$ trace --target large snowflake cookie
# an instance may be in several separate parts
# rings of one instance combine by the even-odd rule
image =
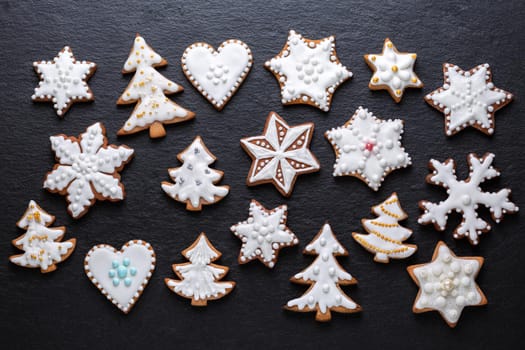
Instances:
[[[215,186],[215,183],[219,182],[223,176],[223,172],[209,167],[216,159],[214,155],[207,148],[201,138],[197,136],[189,147],[177,155],[178,160],[183,163],[181,167],[168,169],[169,175],[175,183],[166,182],[162,182],[161,186],[165,193],[177,201],[186,203],[186,209],[192,211],[198,211],[202,210],[202,204],[207,205],[215,203],[219,201],[229,193],[229,186]]]
[[[133,156],[134,150],[124,145],[120,146],[108,145],[104,126],[99,122],[92,125],[77,138],[67,136],[62,134],[50,137],[51,145],[57,162],[51,172],[47,173],[43,186],[48,191],[65,195],[68,202],[68,212],[76,220],[86,214],[90,206],[94,204],[96,200],[120,201],[125,197],[125,192],[118,173]]]
[[[420,201],[419,206],[424,212],[417,221],[421,224],[428,224],[433,223],[435,228],[440,231],[445,230],[449,214],[453,211],[462,213],[463,219],[461,223],[455,230],[453,236],[457,239],[466,237],[473,245],[478,244],[478,236],[491,229],[490,224],[478,217],[477,210],[480,204],[490,209],[491,215],[494,221],[499,222],[505,213],[516,213],[519,209],[509,198],[511,189],[502,189],[497,192],[484,192],[480,186],[485,180],[491,179],[500,175],[499,171],[492,166],[494,154],[487,153],[481,158],[474,154],[469,154],[467,158],[470,170],[469,177],[465,180],[458,181],[455,172],[455,160],[449,159],[442,163],[434,159],[430,160],[429,166],[432,172],[425,178],[428,183],[440,186],[447,190],[448,198],[438,204],[426,201]]]
[[[281,89],[282,103],[286,105],[293,104],[306,104],[314,106],[324,111],[329,111],[332,97],[337,87],[346,80],[352,77],[352,73],[340,63],[336,53],[334,36],[318,40],[305,39],[299,34],[291,30],[286,44],[279,54],[265,63],[265,67],[271,71],[278,81]]]
[[[492,73],[489,64],[481,64],[468,71],[464,71],[457,66],[446,62],[443,66],[444,78],[444,85],[436,90],[425,96],[425,100],[433,107],[444,113],[445,117],[445,131],[448,136],[453,135],[470,125],[479,130],[489,135],[493,134],[495,125],[494,118],[495,112],[512,101],[513,97],[511,93],[495,87],[492,81]]]
[[[95,100],[93,94],[86,82],[93,75],[96,70],[96,64],[88,61],[77,61],[73,55],[72,50],[66,45],[52,61],[38,61],[33,63],[33,67],[40,78],[39,86],[35,88],[32,97],[32,101],[45,102],[52,102],[58,116],[63,116],[74,102],[82,102]]]
[[[313,134],[314,123],[306,123],[290,127],[276,112],[270,112],[267,118],[263,135],[249,137],[241,139],[241,145],[253,160],[247,179],[247,185],[251,186],[266,183],[272,183],[282,195],[287,197],[291,195],[297,176],[301,174],[316,172],[321,168],[318,161],[308,148]]]
[[[101,292],[110,301],[123,312],[127,314],[135,304],[147,285],[155,268],[156,262],[156,257],[153,249],[150,244],[141,240],[131,240],[124,245],[120,251],[108,245],[102,244],[93,247],[87,254],[85,258],[84,265],[85,272],[91,281]]]
[[[444,242],[439,242],[436,246],[431,263],[408,266],[407,270],[414,281],[420,288],[413,306],[413,313],[421,313],[434,310],[439,312],[443,318],[450,327],[455,327],[465,306],[478,306],[487,304],[487,299],[475,281],[484,261],[483,257],[457,257],[447,246]]]
[[[117,102],[118,105],[123,105],[137,103],[131,115],[119,131],[118,135],[132,134],[149,128],[150,138],[163,138],[166,134],[163,124],[171,124],[185,121],[194,118],[194,113],[181,107],[169,99],[166,95],[184,91],[181,86],[169,80],[159,73],[155,68],[166,66],[168,62],[152,49],[138,33],[132,48],[122,70],[122,74],[135,73],[129,84]]]
[[[399,52],[391,41],[387,38],[384,43],[382,53],[380,54],[369,54],[364,56],[365,61],[374,72],[369,83],[369,88],[373,90],[387,90],[393,99],[398,103],[401,101],[405,88],[422,88],[423,84],[414,72],[414,66],[417,55],[414,53],[403,53]]]
[[[230,293],[235,286],[235,282],[231,281],[220,281],[228,272],[228,267],[211,263],[220,258],[221,254],[209,241],[204,233],[201,233],[192,245],[181,253],[190,261],[189,262],[172,265],[173,270],[180,280],[165,278],[165,283],[170,290],[183,297],[191,300],[191,305],[196,306],[207,306],[208,300],[216,300],[221,298]]]
[[[17,222],[17,226],[22,229],[26,229],[26,233],[13,240],[12,244],[19,249],[25,252],[22,254],[14,255],[9,257],[11,262],[20,266],[31,268],[39,268],[42,273],[53,272],[56,268],[56,264],[61,262],[68,258],[74,250],[76,245],[76,239],[70,239],[66,241],[61,241],[66,231],[65,227],[59,227],[47,228],[54,222],[55,217],[49,214],[31,200],[22,218]]]
[[[183,71],[186,76],[198,91],[218,110],[222,110],[243,82],[250,70],[253,63],[253,57],[250,48],[242,41],[235,39],[231,39],[222,43],[217,50],[207,43],[195,43],[189,46],[185,51],[181,59]]]
[[[402,146],[401,141],[403,130],[403,123],[402,119],[388,120],[382,120],[377,118],[366,109],[359,107],[351,119],[342,126],[326,131],[325,136],[332,145],[336,154],[336,161],[334,165],[333,176],[353,176],[362,180],[371,188],[377,191],[387,174],[394,170],[405,167],[411,164],[411,159]]]
[[[279,250],[285,247],[297,245],[299,241],[293,232],[286,226],[287,216],[287,205],[281,205],[271,210],[265,209],[257,200],[252,200],[250,204],[249,215],[248,219],[231,227],[231,231],[242,240],[242,245],[238,259],[239,263],[243,264],[255,259],[259,260],[269,268],[273,268],[277,261]]]
[[[317,257],[311,265],[291,278],[291,282],[310,285],[310,288],[300,297],[287,302],[285,309],[298,312],[316,312],[316,320],[322,322],[331,321],[331,311],[342,313],[353,313],[361,311],[361,307],[345,294],[339,285],[346,285],[357,284],[357,280],[352,275],[345,271],[343,267],[339,265],[336,256],[347,256],[348,252],[339,242],[332,231],[330,226],[327,222],[310,243],[305,248],[304,254],[317,255]]]

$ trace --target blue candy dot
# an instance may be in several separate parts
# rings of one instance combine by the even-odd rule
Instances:
[[[115,270],[111,269],[110,271],[109,269],[109,276],[110,278],[114,278],[116,274]]]
[[[119,266],[117,271],[118,273],[118,277],[122,279],[126,277],[127,275],[127,268],[123,266]]]
[[[117,287],[119,285],[120,281],[118,278],[113,278],[113,282],[112,280],[114,286]]]
[[[130,278],[125,278],[124,281],[125,286],[128,287],[131,285],[132,281]]]
[[[130,267],[129,271],[131,275],[131,276],[135,276],[137,273],[137,269],[134,267]]]
[[[117,268],[119,266],[119,262],[116,260],[115,259],[112,263],[112,267],[115,268]]]
[[[124,258],[123,261],[123,265],[127,267],[128,266],[130,265],[130,259],[128,258]]]

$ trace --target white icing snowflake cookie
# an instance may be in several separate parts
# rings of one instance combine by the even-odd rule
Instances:
[[[430,263],[409,266],[407,269],[411,277],[420,289],[413,305],[413,313],[420,313],[437,310],[450,327],[455,327],[465,306],[478,306],[487,304],[487,299],[475,281],[484,261],[483,257],[457,257],[447,246],[444,242],[438,242]]]
[[[468,71],[464,71],[457,66],[446,62],[443,66],[444,78],[444,85],[436,90],[425,96],[425,100],[433,107],[444,113],[445,117],[445,131],[448,136],[454,135],[468,126],[472,126],[488,135],[493,135],[495,126],[494,117],[495,112],[512,101],[513,97],[511,93],[495,87],[492,81],[492,73],[489,64],[482,64]]]
[[[124,245],[119,252],[111,246],[103,244],[95,246],[90,250],[86,256],[84,263],[84,268],[87,275],[91,281],[102,293],[110,301],[123,312],[127,314],[135,304],[147,285],[155,268],[156,261],[156,257],[153,249],[149,243],[139,240],[131,240]]]
[[[96,64],[88,61],[77,61],[73,55],[72,50],[66,45],[52,61],[38,61],[33,63],[33,67],[40,78],[39,86],[35,89],[31,100],[39,102],[52,102],[58,116],[63,116],[74,102],[83,102],[95,100],[92,92],[87,84],[87,80],[93,75],[96,70]]]
[[[265,183],[272,183],[283,196],[290,197],[298,175],[320,171],[320,163],[308,148],[314,131],[314,123],[306,123],[290,127],[276,112],[270,112],[267,118],[263,135],[250,137],[241,139],[241,145],[253,160],[247,179],[247,185],[252,186]]]
[[[253,58],[250,48],[242,41],[235,39],[231,39],[222,43],[216,51],[210,44],[198,42],[191,45],[185,50],[181,60],[183,72],[196,89],[218,110],[222,110],[243,82],[250,70],[253,63]]]
[[[346,80],[352,77],[352,73],[340,63],[336,53],[334,36],[318,40],[312,40],[304,38],[299,34],[291,30],[286,44],[279,54],[265,63],[265,67],[271,71],[278,81],[281,89],[282,101],[283,105],[298,104],[307,104],[318,108],[324,111],[329,111],[332,97],[337,87]]]
[[[229,186],[215,186],[214,184],[220,181],[223,176],[223,172],[209,167],[209,165],[215,162],[216,158],[207,148],[201,138],[197,136],[189,147],[177,155],[178,160],[183,163],[181,167],[168,169],[169,175],[175,183],[162,182],[161,188],[172,198],[180,202],[185,202],[187,210],[194,211],[198,211],[202,210],[202,204],[207,205],[215,203],[219,201],[229,193]]]
[[[89,208],[97,200],[119,201],[124,199],[125,192],[118,173],[133,156],[134,150],[124,145],[120,146],[108,145],[104,126],[99,122],[92,125],[77,138],[67,136],[62,134],[50,137],[51,144],[57,163],[51,172],[47,173],[43,186],[48,191],[65,195],[68,202],[68,212],[76,220],[86,214]]]
[[[39,268],[42,273],[53,272],[56,268],[56,264],[65,260],[71,255],[75,248],[76,244],[76,239],[70,239],[66,241],[61,241],[66,231],[65,227],[59,227],[47,228],[54,222],[55,217],[49,214],[37,205],[35,201],[31,200],[22,218],[17,222],[17,226],[22,229],[26,229],[26,233],[17,238],[12,241],[12,245],[25,252],[22,254],[14,255],[9,257],[11,262],[17,265],[29,268]]]
[[[342,126],[325,132],[325,136],[332,145],[336,155],[333,176],[353,176],[362,180],[373,190],[377,191],[385,177],[393,170],[406,167],[411,164],[411,159],[402,146],[401,141],[403,130],[403,121],[399,119],[385,121],[377,118],[366,109],[359,107],[351,119]]]
[[[455,172],[455,160],[449,159],[442,163],[434,159],[430,159],[429,166],[432,172],[425,178],[428,183],[440,186],[447,190],[448,198],[438,204],[423,200],[419,202],[419,206],[424,212],[417,221],[421,224],[428,224],[432,223],[437,230],[444,231],[448,220],[448,216],[453,210],[463,215],[462,223],[456,228],[453,235],[455,239],[466,238],[475,246],[479,241],[479,235],[490,230],[491,226],[477,215],[478,206],[482,205],[490,209],[493,220],[499,223],[504,214],[515,213],[520,209],[509,199],[511,189],[502,189],[497,192],[484,192],[481,188],[481,184],[485,181],[501,175],[492,165],[494,154],[488,152],[481,158],[474,154],[470,154],[467,158],[470,170],[469,177],[465,180],[458,181]]]
[[[149,129],[150,138],[163,138],[166,134],[163,124],[171,124],[185,121],[194,118],[194,113],[181,107],[165,96],[167,95],[183,91],[181,86],[169,80],[159,73],[155,68],[166,66],[168,62],[152,49],[138,33],[132,48],[122,70],[122,74],[135,73],[129,84],[117,102],[118,106],[137,103],[131,115],[119,131],[117,135],[126,135]]]
[[[364,56],[365,61],[374,72],[369,83],[370,90],[387,90],[396,103],[400,102],[406,88],[422,88],[423,84],[414,72],[414,66],[417,55],[414,53],[404,53],[399,52],[391,41],[387,38],[384,43],[383,49],[381,54],[369,54]]]
[[[250,213],[248,219],[231,227],[231,231],[242,240],[242,245],[238,259],[239,263],[243,264],[253,260],[258,259],[269,268],[273,268],[277,262],[279,250],[285,247],[297,245],[299,242],[294,233],[286,226],[287,216],[287,205],[281,205],[271,210],[265,209],[257,200],[252,200],[250,204]]]
[[[191,300],[191,306],[207,306],[208,300],[216,300],[221,298],[230,293],[235,286],[235,282],[231,281],[220,281],[228,272],[228,267],[211,263],[220,258],[221,254],[209,241],[204,233],[201,233],[194,243],[181,253],[190,261],[188,263],[172,264],[173,270],[180,280],[165,278],[165,283],[170,290],[183,297]]]

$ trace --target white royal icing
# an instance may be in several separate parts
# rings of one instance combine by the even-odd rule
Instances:
[[[229,186],[215,186],[214,184],[220,181],[223,175],[222,171],[214,170],[209,167],[216,159],[212,153],[207,149],[201,138],[197,136],[189,147],[178,155],[178,159],[184,164],[181,167],[169,169],[169,175],[175,183],[163,182],[161,186],[164,191],[171,197],[180,202],[187,202],[187,210],[201,210],[202,204],[211,204],[217,202],[229,193]]]
[[[85,259],[84,266],[86,274],[102,293],[116,306],[125,313],[128,313],[135,304],[138,299],[147,285],[155,268],[156,260],[155,254],[149,243],[139,240],[128,241],[119,252],[111,246],[105,244],[94,246],[88,253]]]
[[[287,196],[291,194],[297,176],[304,173],[314,172],[319,170],[320,166],[319,162],[308,148],[313,132],[314,127],[313,123],[306,123],[290,127],[277,113],[271,112],[268,116],[264,132],[265,135],[249,137],[241,139],[241,143],[246,151],[249,153],[253,160],[252,166],[248,176],[248,184],[253,185],[259,183],[263,183],[272,182],[283,195]]]
[[[352,234],[355,240],[366,249],[375,254],[374,260],[377,262],[388,263],[390,258],[401,259],[411,256],[418,248],[414,245],[409,245],[403,244],[403,241],[409,238],[412,234],[412,230],[402,227],[398,222],[408,217],[401,207],[396,193],[394,193],[379,205],[372,207],[372,211],[378,217],[374,219],[362,219],[362,225],[369,234],[368,235],[355,233]]]
[[[403,130],[403,121],[399,119],[385,121],[377,118],[366,109],[359,107],[351,119],[345,125],[327,131],[325,135],[336,151],[336,161],[334,165],[333,176],[343,176],[347,175],[359,177],[368,184],[370,188],[377,191],[386,175],[393,170],[405,167],[411,164],[411,159],[402,146],[401,141]]]
[[[239,260],[242,264],[255,259],[258,259],[270,268],[274,268],[277,258],[278,252],[281,248],[298,244],[298,240],[294,233],[286,227],[287,213],[287,205],[282,205],[269,211],[253,199],[250,204],[250,213],[248,219],[231,227],[231,231],[243,241],[242,246],[240,251]]]
[[[504,214],[517,212],[519,208],[509,200],[511,189],[502,189],[497,192],[484,192],[479,185],[485,181],[501,175],[492,165],[494,154],[488,152],[484,157],[480,158],[471,153],[467,158],[470,170],[468,179],[464,181],[458,181],[455,172],[455,163],[451,158],[443,163],[433,159],[430,160],[432,174],[427,177],[428,182],[442,187],[447,190],[448,198],[438,204],[421,200],[420,205],[424,210],[418,221],[421,224],[433,223],[438,230],[443,231],[447,223],[449,213],[455,211],[462,214],[463,220],[454,232],[454,238],[468,238],[473,245],[478,244],[478,236],[491,229],[490,225],[478,216],[477,211],[479,204],[483,205],[489,209],[494,220],[498,223]]]
[[[231,39],[222,43],[216,51],[213,47],[206,43],[196,43],[189,46],[185,51],[181,59],[183,71],[190,81],[204,97],[218,109],[221,110],[240,86],[249,72],[253,63],[253,57],[250,49],[244,42],[235,39]]]
[[[418,296],[414,304],[414,311],[429,309],[437,310],[448,323],[453,326],[457,323],[465,306],[470,306],[481,305],[487,303],[485,297],[476,284],[475,279],[481,267],[480,262],[475,258],[458,258],[453,253],[442,241],[436,246],[433,261],[429,263],[410,267],[420,289]]]
[[[70,48],[66,45],[52,61],[42,61],[34,62],[33,65],[41,80],[38,87],[33,91],[32,100],[37,101],[52,101],[55,109],[58,116],[62,116],[65,111],[70,107],[73,102],[81,100],[86,101],[93,99],[93,95],[86,82],[96,69],[96,64],[88,61],[76,61]]]
[[[124,187],[120,182],[119,170],[132,158],[134,150],[124,146],[107,145],[104,126],[98,122],[87,128],[86,132],[82,133],[78,139],[60,135],[50,137],[51,145],[58,163],[51,172],[47,174],[43,187],[52,192],[63,194],[67,193],[68,209],[73,218],[78,218],[87,212],[89,206],[94,203],[96,194],[100,198],[113,201],[122,200],[124,196]]]
[[[193,244],[182,253],[190,261],[189,263],[175,264],[173,266],[174,271],[182,280],[166,279],[166,284],[171,290],[180,295],[196,301],[200,301],[199,305],[205,305],[207,300],[219,299],[229,293],[235,286],[235,282],[229,282],[217,281],[224,277],[228,271],[229,268],[210,263],[220,258],[220,253],[213,247],[204,234],[201,234]]]
[[[186,120],[193,117],[193,113],[181,107],[169,99],[165,94],[171,94],[184,90],[181,86],[169,80],[159,73],[155,68],[167,64],[165,60],[149,47],[142,36],[137,36],[130,54],[123,68],[124,73],[136,72],[126,89],[121,96],[118,103],[125,104],[139,102],[122,128],[123,133],[130,133],[141,130],[156,122],[168,122],[173,123]]]
[[[494,130],[494,112],[513,100],[513,95],[510,93],[495,87],[492,81],[492,75],[489,64],[481,64],[469,71],[463,71],[458,66],[450,64],[444,64],[444,86],[426,95],[425,100],[434,107],[442,111],[445,115],[445,120],[446,134],[450,136],[460,131],[470,125],[474,126],[489,134],[493,134]]]
[[[300,310],[305,310],[314,311],[317,307],[322,314],[328,313],[330,309],[358,310],[359,306],[340,289],[339,284],[345,284],[356,283],[355,279],[340,266],[335,257],[339,255],[348,255],[346,249],[339,243],[331,229],[330,224],[325,224],[321,231],[305,249],[306,253],[319,255],[314,262],[306,269],[293,277],[293,281],[297,281],[311,283],[312,285],[304,295],[298,298],[288,301],[287,306],[288,308],[296,307]]]
[[[277,77],[282,87],[281,92],[283,104],[300,103],[312,103],[324,112],[329,110],[332,96],[336,88],[344,81],[352,77],[352,73],[338,61],[335,50],[335,37],[331,36],[317,41],[306,39],[296,32],[291,30],[284,50],[265,64]]]
[[[374,71],[369,84],[372,89],[377,89],[385,87],[396,101],[400,101],[406,88],[422,88],[423,84],[414,72],[414,65],[417,57],[415,53],[400,53],[389,39],[385,39],[382,54],[373,54],[365,55],[365,61]]]
[[[15,246],[24,251],[24,254],[16,255],[10,257],[10,261],[21,266],[33,268],[40,268],[42,272],[49,272],[55,270],[55,264],[61,262],[70,255],[76,244],[76,240],[72,239],[67,241],[61,242],[61,240],[66,231],[64,227],[47,228],[54,221],[54,217],[43,210],[37,205],[35,201],[31,200],[26,211],[16,225],[22,229],[26,229],[26,233],[13,241]]]

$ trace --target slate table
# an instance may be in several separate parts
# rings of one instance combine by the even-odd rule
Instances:
[[[2,75],[0,79],[2,195],[0,256],[2,349],[117,349],[166,348],[181,349],[246,348],[459,349],[522,346],[525,321],[525,237],[520,214],[506,216],[475,248],[450,236],[460,217],[452,215],[445,233],[417,224],[419,199],[442,200],[446,193],[440,188],[424,183],[429,158],[457,160],[459,177],[467,176],[466,154],[493,151],[503,176],[484,185],[485,189],[513,188],[513,201],[525,208],[523,152],[525,80],[523,69],[525,38],[523,34],[524,3],[520,1],[463,2],[441,1],[268,1],[251,4],[243,1],[92,1],[0,1]],[[120,203],[98,202],[83,219],[73,220],[66,212],[65,198],[42,190],[42,179],[54,163],[48,136],[60,133],[77,135],[97,120],[105,123],[111,144],[126,144],[136,150],[136,157],[122,173],[128,197]],[[343,124],[361,104],[383,118],[399,117],[405,120],[404,144],[412,158],[413,166],[390,174],[377,193],[355,178],[332,178],[333,151],[323,135],[324,131]],[[173,100],[198,114],[193,121],[167,127],[167,137],[152,141],[145,132],[117,139],[116,133],[133,109],[114,104],[131,77],[119,73],[137,31],[170,63],[161,73],[186,87]],[[291,28],[313,39],[335,34],[339,58],[355,75],[337,90],[329,114],[308,106],[282,107],[277,82],[262,64],[280,51]],[[238,144],[241,137],[261,134],[267,113],[274,110],[292,124],[315,122],[312,150],[321,162],[321,172],[299,177],[291,198],[285,199],[270,185],[247,188],[245,180],[251,161]],[[437,241],[443,240],[459,255],[480,255],[486,260],[477,282],[488,297],[489,305],[465,309],[456,329],[451,330],[436,313],[416,315],[410,310],[418,289],[406,273],[406,265],[429,261]],[[286,301],[302,294],[307,288],[289,283],[290,277],[310,264],[313,258],[300,253],[327,219],[351,256],[338,260],[360,283],[344,290],[364,308],[362,314],[334,315],[331,324],[316,324],[313,314],[297,314],[281,310]],[[492,65],[495,85],[515,93],[515,101],[496,113],[496,132],[491,138],[471,128],[453,137],[444,136],[442,115],[422,101],[425,94],[442,85],[442,63],[452,62],[467,70],[485,61]],[[159,261],[149,285],[131,313],[125,316],[102,296],[83,273],[83,258],[94,244],[105,243],[118,247],[136,237],[152,243]],[[222,112],[217,112],[188,82],[180,69],[180,58],[186,46],[201,40],[216,46],[228,38],[240,38],[252,48],[255,64],[245,83]],[[167,168],[180,165],[175,156],[199,134],[219,160],[213,166],[226,172],[222,183],[231,185],[231,192],[223,201],[193,214],[161,192],[160,182],[168,179]],[[170,264],[185,261],[180,254],[203,230],[223,255],[219,263],[232,268],[227,278],[238,282],[232,294],[201,309],[167,290],[162,279],[173,276]],[[7,257],[18,252],[9,242],[24,232],[14,226],[31,198],[57,217],[56,225],[66,225],[68,238],[77,237],[76,252],[54,272],[47,275],[10,264]],[[89,82],[97,101],[73,106],[63,119],[58,118],[49,103],[32,103],[30,97],[38,79],[31,66],[34,60],[51,59],[64,45],[71,45],[76,57],[96,62],[99,68]],[[283,250],[273,271],[256,262],[241,266],[237,263],[240,241],[229,232],[230,225],[246,218],[252,197],[270,208],[285,202],[289,207],[289,226],[299,236],[300,246]],[[411,240],[420,250],[408,260],[381,265],[351,238],[351,231],[362,230],[359,219],[370,216],[369,207],[382,201],[395,190],[410,218],[403,224],[415,231]],[[400,51],[417,52],[416,71],[426,87],[408,90],[398,105],[384,92],[371,92],[367,86],[371,73],[361,55],[380,51],[385,36],[392,39]],[[481,215],[488,218],[489,212],[483,208]]]

